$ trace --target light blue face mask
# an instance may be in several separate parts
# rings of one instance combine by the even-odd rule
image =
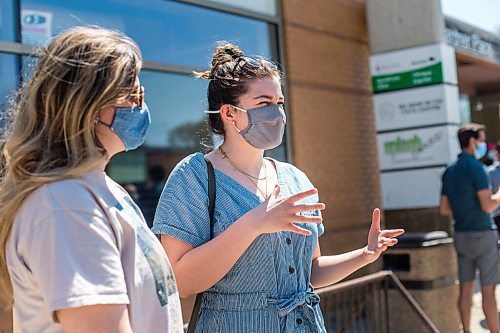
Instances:
[[[494,160],[495,158],[495,151],[491,150],[489,151],[488,151],[487,155],[490,160]]]
[[[487,150],[487,146],[485,142],[480,142],[476,145],[475,154],[476,159],[480,159],[481,158],[486,154]]]
[[[124,144],[126,151],[133,150],[137,148],[144,143],[147,130],[151,122],[151,118],[149,110],[145,102],[142,107],[137,106],[135,107],[115,107],[115,116],[111,124],[107,124],[98,119],[98,123],[109,127],[121,140]]]

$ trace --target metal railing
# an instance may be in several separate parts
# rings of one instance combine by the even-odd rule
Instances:
[[[395,275],[390,271],[382,271],[373,274],[315,290],[321,298],[320,304],[323,314],[326,328],[329,333],[388,333],[397,331],[397,322],[406,318],[397,318],[394,314],[391,318],[391,308],[406,306],[416,317],[416,321],[420,327],[415,327],[416,331],[438,333],[440,332]]]

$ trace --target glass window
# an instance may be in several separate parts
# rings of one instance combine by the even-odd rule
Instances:
[[[15,21],[16,17],[14,7],[14,0],[0,0],[0,40],[5,41],[11,41],[11,42],[15,41]]]
[[[172,1],[158,0],[144,0],[140,2],[129,0],[118,1],[106,0],[71,1],[61,0],[21,0],[21,8],[22,36],[23,42],[35,45],[44,44],[52,36],[72,26],[94,24],[122,31],[137,41],[147,61],[199,68],[206,68],[216,40],[225,40],[237,43],[250,55],[262,55],[276,60],[277,49],[276,40],[276,27],[272,24],[248,18]]]
[[[112,157],[111,161],[107,167],[107,173],[116,181],[122,184],[133,183],[144,183],[147,177],[146,173],[146,152],[142,149],[120,153]]]
[[[8,120],[6,116],[5,109],[6,111],[10,98],[14,95],[19,83],[18,77],[19,69],[19,56],[15,55],[7,54],[0,54],[0,77],[2,78],[0,81],[0,131],[5,125]]]
[[[235,7],[246,9],[260,13],[273,16],[277,15],[277,9],[276,0],[254,0],[250,1],[246,0],[209,0],[209,1]]]
[[[151,113],[152,121],[144,145],[149,148],[166,148],[170,149],[195,151],[201,148],[200,144],[201,134],[208,140],[208,135],[205,110],[206,106],[206,92],[208,81],[195,78],[191,76],[174,74],[143,70],[140,75],[141,83],[145,88],[145,100]]]
[[[34,71],[38,61],[38,58],[35,56],[24,56],[24,55],[20,57],[21,59],[21,81],[24,82],[28,82],[32,75]]]

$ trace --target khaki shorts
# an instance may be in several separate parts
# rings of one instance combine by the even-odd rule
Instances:
[[[478,269],[480,274],[480,281],[482,286],[500,283],[500,255],[498,245],[498,234],[497,230],[487,230],[489,231],[467,232],[456,232],[454,237],[458,260],[459,272],[459,281],[464,282],[475,280],[476,269]]]

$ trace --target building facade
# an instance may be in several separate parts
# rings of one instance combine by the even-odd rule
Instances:
[[[30,56],[34,46],[44,46],[51,37],[72,26],[94,24],[122,31],[137,41],[143,53],[144,67],[140,77],[146,91],[146,100],[152,113],[152,124],[144,145],[138,150],[115,156],[107,169],[112,178],[123,184],[134,184],[140,190],[148,180],[148,168],[162,166],[167,176],[177,162],[190,153],[204,149],[214,143],[205,126],[206,92],[207,82],[193,78],[192,71],[207,69],[216,41],[224,40],[238,43],[248,55],[263,55],[279,63],[285,72],[284,88],[288,121],[285,143],[268,154],[278,159],[291,162],[306,172],[319,191],[321,200],[328,205],[324,215],[325,233],[320,240],[323,254],[334,254],[365,245],[373,208],[383,206],[370,66],[370,43],[365,0],[320,0],[316,1],[282,0],[187,0],[173,1],[161,0],[127,1],[98,0],[78,1],[46,0],[0,0],[0,109],[5,110],[12,92],[27,78],[36,59]],[[500,86],[500,65],[496,56],[478,54],[478,48],[484,53],[490,47],[473,40],[463,24],[447,20],[448,43],[456,47],[460,91],[465,123],[469,119],[487,123],[489,131],[500,141],[498,119],[486,112],[473,113],[481,105],[483,110],[498,110],[499,96],[495,94],[496,87]],[[386,211],[384,220],[391,226],[403,226],[410,230],[450,230],[450,223],[438,217],[436,206]],[[11,332],[10,311],[0,317],[0,332]],[[380,270],[382,265],[380,261],[362,270],[358,275]],[[495,47],[500,45],[494,36],[475,33]],[[465,47],[467,38],[459,34],[469,35],[469,48]],[[0,123],[8,121],[3,112]]]

